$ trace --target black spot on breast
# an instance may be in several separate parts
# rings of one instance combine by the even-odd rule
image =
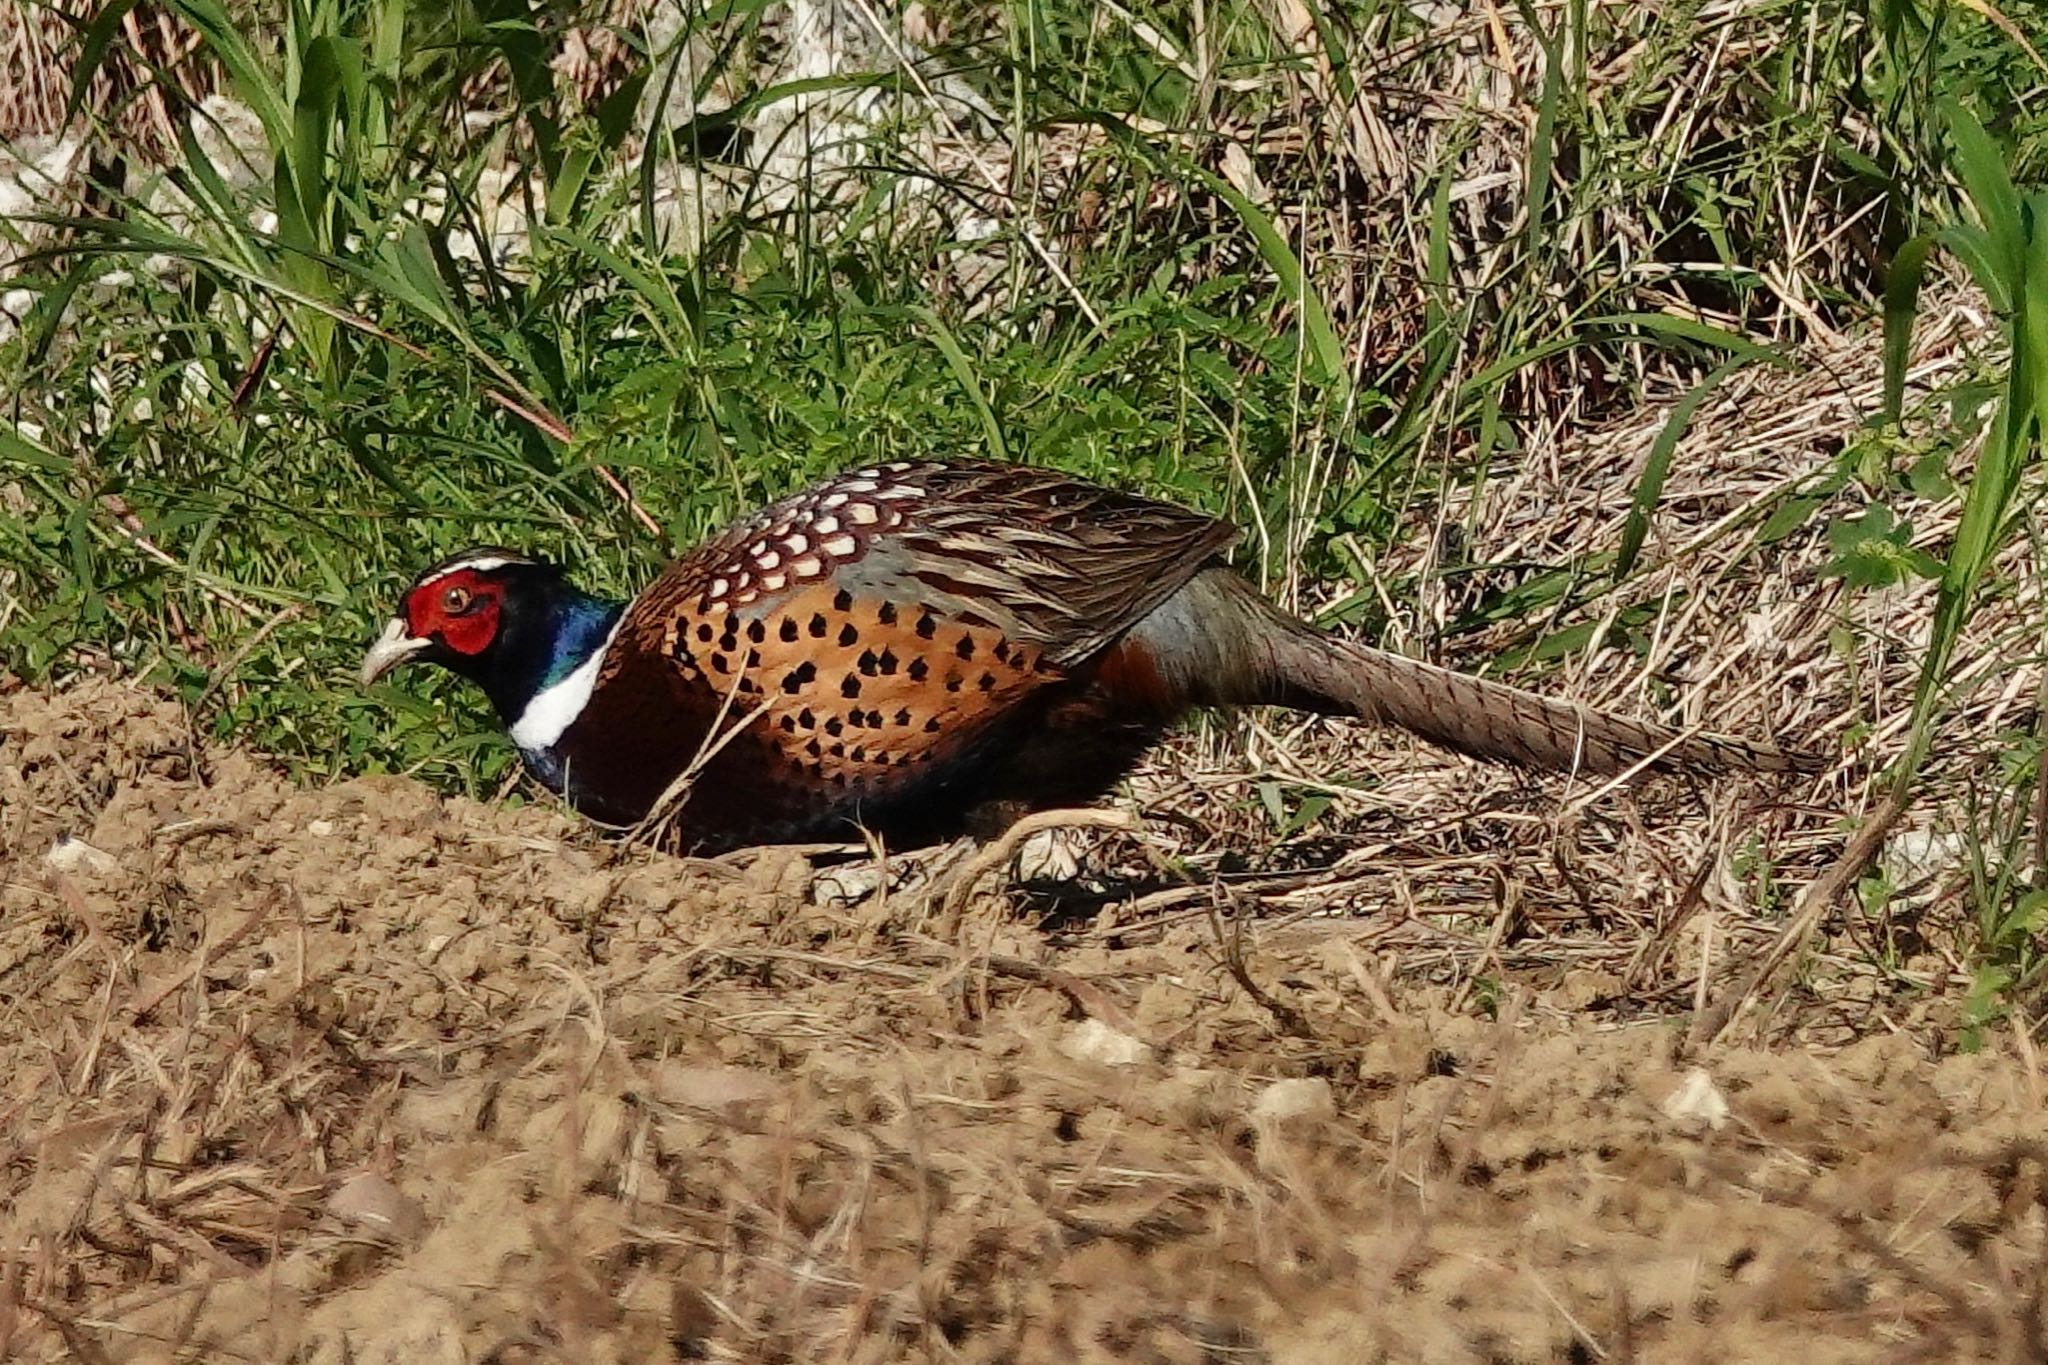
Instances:
[[[853,597],[849,591],[842,589],[835,594],[833,602],[833,609],[838,612],[843,613],[851,612],[853,605]]]
[[[746,662],[746,667],[750,669],[756,668],[760,665],[761,657],[759,650],[751,648],[747,651]]]
[[[760,619],[755,619],[748,622],[746,629],[747,638],[753,643],[758,644],[764,641],[766,633],[765,625]]]
[[[709,643],[713,638],[715,633],[713,627],[707,622],[699,624],[696,629],[696,637],[700,642]]]
[[[894,723],[900,727],[907,727],[911,722],[912,714],[908,707],[899,709],[894,718]]]
[[[837,641],[841,647],[850,647],[858,642],[858,633],[855,627],[850,623],[843,626]]]
[[[805,708],[798,714],[797,721],[799,726],[807,730],[815,728],[816,721],[810,708]]]
[[[1000,663],[1010,663],[1010,648],[1009,643],[1006,639],[998,641],[993,651],[995,659]]]
[[[797,727],[795,717],[786,714],[780,717],[779,726],[785,733],[794,733]]]
[[[923,728],[925,733],[932,734],[939,733],[943,728],[939,717],[935,715],[927,719]]]
[[[963,634],[955,649],[956,655],[963,660],[972,660],[975,650],[972,636]]]
[[[829,718],[824,727],[826,734],[833,736],[840,736],[843,732],[843,722],[837,717]]]
[[[735,632],[729,630],[720,637],[718,644],[718,648],[723,651],[730,652],[735,651],[738,646],[738,638]]]
[[[846,754],[846,745],[842,742],[836,742],[827,747],[827,753],[834,758],[844,758]]]
[[[808,624],[808,632],[812,638],[822,638],[827,634],[828,624],[825,617],[821,614],[814,614]]]
[[[780,685],[784,692],[792,695],[799,691],[816,677],[817,670],[814,662],[806,660],[784,676]]]
[[[799,628],[794,618],[785,617],[781,620],[778,630],[779,639],[785,643],[794,642],[799,638]]]
[[[982,692],[992,691],[996,684],[996,678],[991,674],[986,672],[980,676],[977,685]]]
[[[850,698],[858,698],[861,694],[861,683],[857,676],[851,674],[844,676],[840,689],[843,697]]]
[[[920,617],[915,627],[915,634],[920,638],[928,640],[934,638],[936,631],[936,621],[932,614],[927,610]]]
[[[866,724],[865,715],[860,709],[856,708],[847,713],[846,723],[849,728],[865,728]]]
[[[715,671],[722,674],[731,672],[727,655],[720,653],[716,653],[711,656],[712,667]]]
[[[866,761],[867,756],[865,748],[857,746],[852,749],[848,755],[849,760],[857,763]]]
[[[948,692],[960,692],[964,679],[957,670],[949,670],[945,682],[945,687]]]
[[[813,736],[804,747],[804,752],[813,759],[821,757],[823,752],[821,742]]]
[[[842,771],[834,771],[829,774],[829,779],[834,786],[843,787],[847,785],[848,781],[847,774]]]
[[[913,660],[907,667],[907,675],[912,681],[923,682],[929,674],[929,665],[924,658],[920,657]]]
[[[886,626],[895,624],[898,618],[897,608],[893,602],[883,601],[878,608],[878,622],[882,625]]]
[[[878,665],[878,658],[872,649],[862,651],[856,662],[856,667],[860,674],[869,677],[875,676]]]
[[[881,674],[886,675],[892,675],[896,673],[898,666],[898,659],[891,650],[885,648],[878,658],[878,667]]]

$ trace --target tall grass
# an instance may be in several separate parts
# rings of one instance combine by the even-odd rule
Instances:
[[[1974,465],[1962,490],[1961,520],[1943,563],[1926,567],[1937,578],[1938,592],[1914,694],[1910,735],[1891,775],[1900,798],[1909,794],[1934,742],[1937,724],[1953,684],[1952,665],[1964,628],[2002,550],[2016,538],[2038,538],[2033,508],[2019,498],[2023,478],[2048,438],[2048,189],[2019,190],[2002,150],[1967,106],[1945,97],[1938,106],[1948,128],[1951,164],[1974,221],[1952,222],[1903,246],[1894,263],[1886,300],[1886,419],[1897,421],[1903,388],[1902,371],[1922,275],[1937,250],[1961,260],[2002,323],[2008,367]],[[2008,995],[2031,994],[2048,976],[2048,961],[2036,944],[2048,921],[2048,785],[2038,741],[2006,767],[2009,801],[1999,792],[1969,793],[1970,897],[1976,910],[1976,952],[1965,1020],[1971,1038],[1999,1014]],[[2017,800],[2017,793],[2030,789],[2032,801]]]

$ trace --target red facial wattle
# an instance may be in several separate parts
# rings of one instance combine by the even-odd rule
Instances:
[[[500,615],[499,589],[481,574],[471,570],[457,570],[414,589],[404,602],[408,631],[416,638],[436,638],[459,655],[476,656],[488,648],[497,633]]]

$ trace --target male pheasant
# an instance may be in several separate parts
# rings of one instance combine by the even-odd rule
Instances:
[[[639,823],[673,785],[686,792],[673,825],[682,845],[707,850],[783,840],[850,837],[862,826],[903,847],[992,827],[1024,810],[1084,802],[1102,794],[1190,707],[1272,704],[1393,724],[1467,755],[1546,768],[1612,773],[1646,759],[1666,770],[1805,770],[1813,759],[1774,747],[1609,715],[1331,637],[1278,610],[1217,560],[1234,533],[1224,522],[1038,469],[989,463],[914,463],[863,469],[816,485],[758,513],[679,559],[629,604],[605,602],[575,589],[555,567],[505,548],[471,548],[422,572],[362,666],[365,685],[407,660],[431,660],[479,683],[495,705],[531,772],[585,815],[612,826]]]

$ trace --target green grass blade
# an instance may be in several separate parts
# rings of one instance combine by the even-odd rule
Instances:
[[[1631,571],[1645,541],[1651,515],[1661,497],[1675,450],[1702,402],[1733,372],[1751,362],[1745,357],[1736,357],[1716,367],[1673,406],[1650,449],[1636,487],[1613,570],[1617,582]]]
[[[1525,252],[1531,262],[1542,256],[1543,234],[1550,196],[1558,106],[1561,98],[1564,66],[1561,44],[1555,35],[1546,35],[1535,21],[1536,16],[1525,7],[1524,11],[1543,55],[1543,74],[1535,127],[1532,133],[1525,202],[1527,214]]]
[[[246,40],[237,21],[216,0],[170,0],[174,8],[202,35],[213,54],[229,75],[240,98],[251,107],[263,123],[273,147],[284,145],[291,135],[292,119],[288,102],[263,61]]]
[[[1924,236],[1910,240],[1898,250],[1887,273],[1883,299],[1883,421],[1895,425],[1901,418],[1905,377],[1920,287],[1928,257],[1936,240]]]
[[[1225,180],[1195,163],[1176,148],[1155,144],[1122,119],[1099,111],[1074,116],[1074,120],[1099,126],[1118,144],[1159,168],[1197,182],[1228,204],[1252,237],[1262,258],[1278,280],[1278,294],[1297,308],[1308,345],[1324,381],[1344,392],[1349,392],[1349,367],[1326,305],[1312,287],[1301,262],[1271,217]]]
[[[962,389],[972,403],[988,441],[990,458],[1005,462],[1009,457],[1000,422],[986,396],[981,379],[953,331],[927,306],[912,304],[899,309],[879,310],[884,315],[899,313],[921,323]]]
[[[108,52],[122,36],[122,22],[135,7],[138,0],[114,0],[98,11],[84,28],[72,67],[72,80],[64,112],[64,122],[68,125],[83,109],[94,78],[99,72]],[[18,10],[12,22],[19,23],[25,18]]]
[[[1954,147],[1954,165],[1991,244],[1993,256],[2009,290],[2020,272],[2024,250],[2020,200],[2001,153],[1976,117],[1960,101],[1944,96],[1936,105],[1945,114]]]

